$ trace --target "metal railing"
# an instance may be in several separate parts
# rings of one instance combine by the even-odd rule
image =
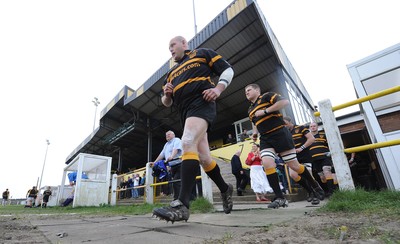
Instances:
[[[383,142],[373,143],[361,146],[344,149],[344,148],[337,122],[333,112],[345,108],[368,101],[400,91],[400,85],[392,88],[381,91],[352,101],[335,106],[332,106],[329,99],[324,100],[319,102],[320,112],[315,112],[314,116],[320,116],[322,121],[329,146],[334,166],[336,170],[336,174],[340,189],[354,190],[355,188],[352,178],[349,165],[346,158],[345,153],[361,152],[362,151],[386,147],[400,144],[400,139]]]
[[[152,176],[152,168],[148,162],[145,167],[146,177],[146,183],[143,185],[124,189],[124,190],[133,189],[137,189],[144,188],[144,198],[145,202],[150,204],[154,204],[156,198],[156,194],[155,187],[176,182],[181,180],[176,180],[161,182],[155,182],[155,177]],[[213,203],[212,181],[206,174],[201,166],[201,175],[196,177],[196,179],[202,179],[202,187],[203,197],[212,203]],[[116,205],[117,199],[118,199],[117,194],[123,190],[117,188],[119,182],[118,178],[120,178],[125,175],[118,176],[115,173],[112,178],[111,191],[111,205]],[[147,182],[154,182],[150,184]]]

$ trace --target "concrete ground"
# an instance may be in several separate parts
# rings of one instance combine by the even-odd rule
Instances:
[[[156,243],[160,244],[163,243],[206,243],[212,240],[222,240],[227,237],[234,235],[240,235],[256,228],[261,228],[273,224],[282,223],[309,213],[320,206],[312,206],[307,201],[291,202],[288,208],[273,209],[269,209],[264,205],[257,204],[241,205],[235,205],[231,214],[224,214],[220,206],[215,213],[197,214],[192,214],[187,222],[183,222],[167,223],[152,217],[151,214],[136,216],[122,216],[102,217],[80,216],[75,219],[72,215],[67,218],[51,218],[36,220],[32,220],[31,224],[37,227],[49,241],[51,243],[81,243],[85,242],[96,243],[143,243],[147,244]]]

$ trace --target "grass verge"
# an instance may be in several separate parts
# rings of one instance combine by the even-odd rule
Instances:
[[[334,193],[326,204],[317,211],[324,212],[333,212],[356,213],[360,213],[368,215],[375,214],[389,216],[391,215],[400,217],[400,191],[385,190],[379,191],[366,191],[362,188],[358,188],[354,191],[339,191]]]

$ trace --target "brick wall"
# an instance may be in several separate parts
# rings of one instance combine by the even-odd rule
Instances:
[[[383,115],[378,118],[378,121],[380,125],[382,128],[383,133],[387,133],[393,131],[400,130],[400,111],[397,111],[395,112]]]
[[[395,112],[379,116],[378,121],[382,129],[383,133],[387,133],[393,131],[400,130],[400,111]],[[365,124],[363,119],[362,121],[360,121],[344,125],[343,125],[339,127],[340,133],[344,134],[347,133],[361,130],[365,128]]]

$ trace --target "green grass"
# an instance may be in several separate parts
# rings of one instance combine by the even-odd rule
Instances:
[[[360,188],[353,191],[339,191],[334,193],[326,204],[317,211],[324,212],[333,212],[356,213],[386,215],[391,215],[400,216],[400,191],[385,190],[381,191],[366,191]]]
[[[58,215],[67,214],[92,215],[141,215],[151,213],[154,208],[165,206],[167,204],[149,204],[145,203],[143,204],[135,204],[127,206],[112,206],[103,204],[97,207],[78,207],[72,208],[71,206],[65,207],[60,207],[34,208],[24,208],[24,205],[9,205],[5,207],[0,207],[0,215],[9,215],[16,216],[30,214],[36,215],[49,214],[60,214]],[[199,198],[192,202],[190,207],[191,213],[204,213],[213,211],[213,205],[209,201],[204,198]]]

